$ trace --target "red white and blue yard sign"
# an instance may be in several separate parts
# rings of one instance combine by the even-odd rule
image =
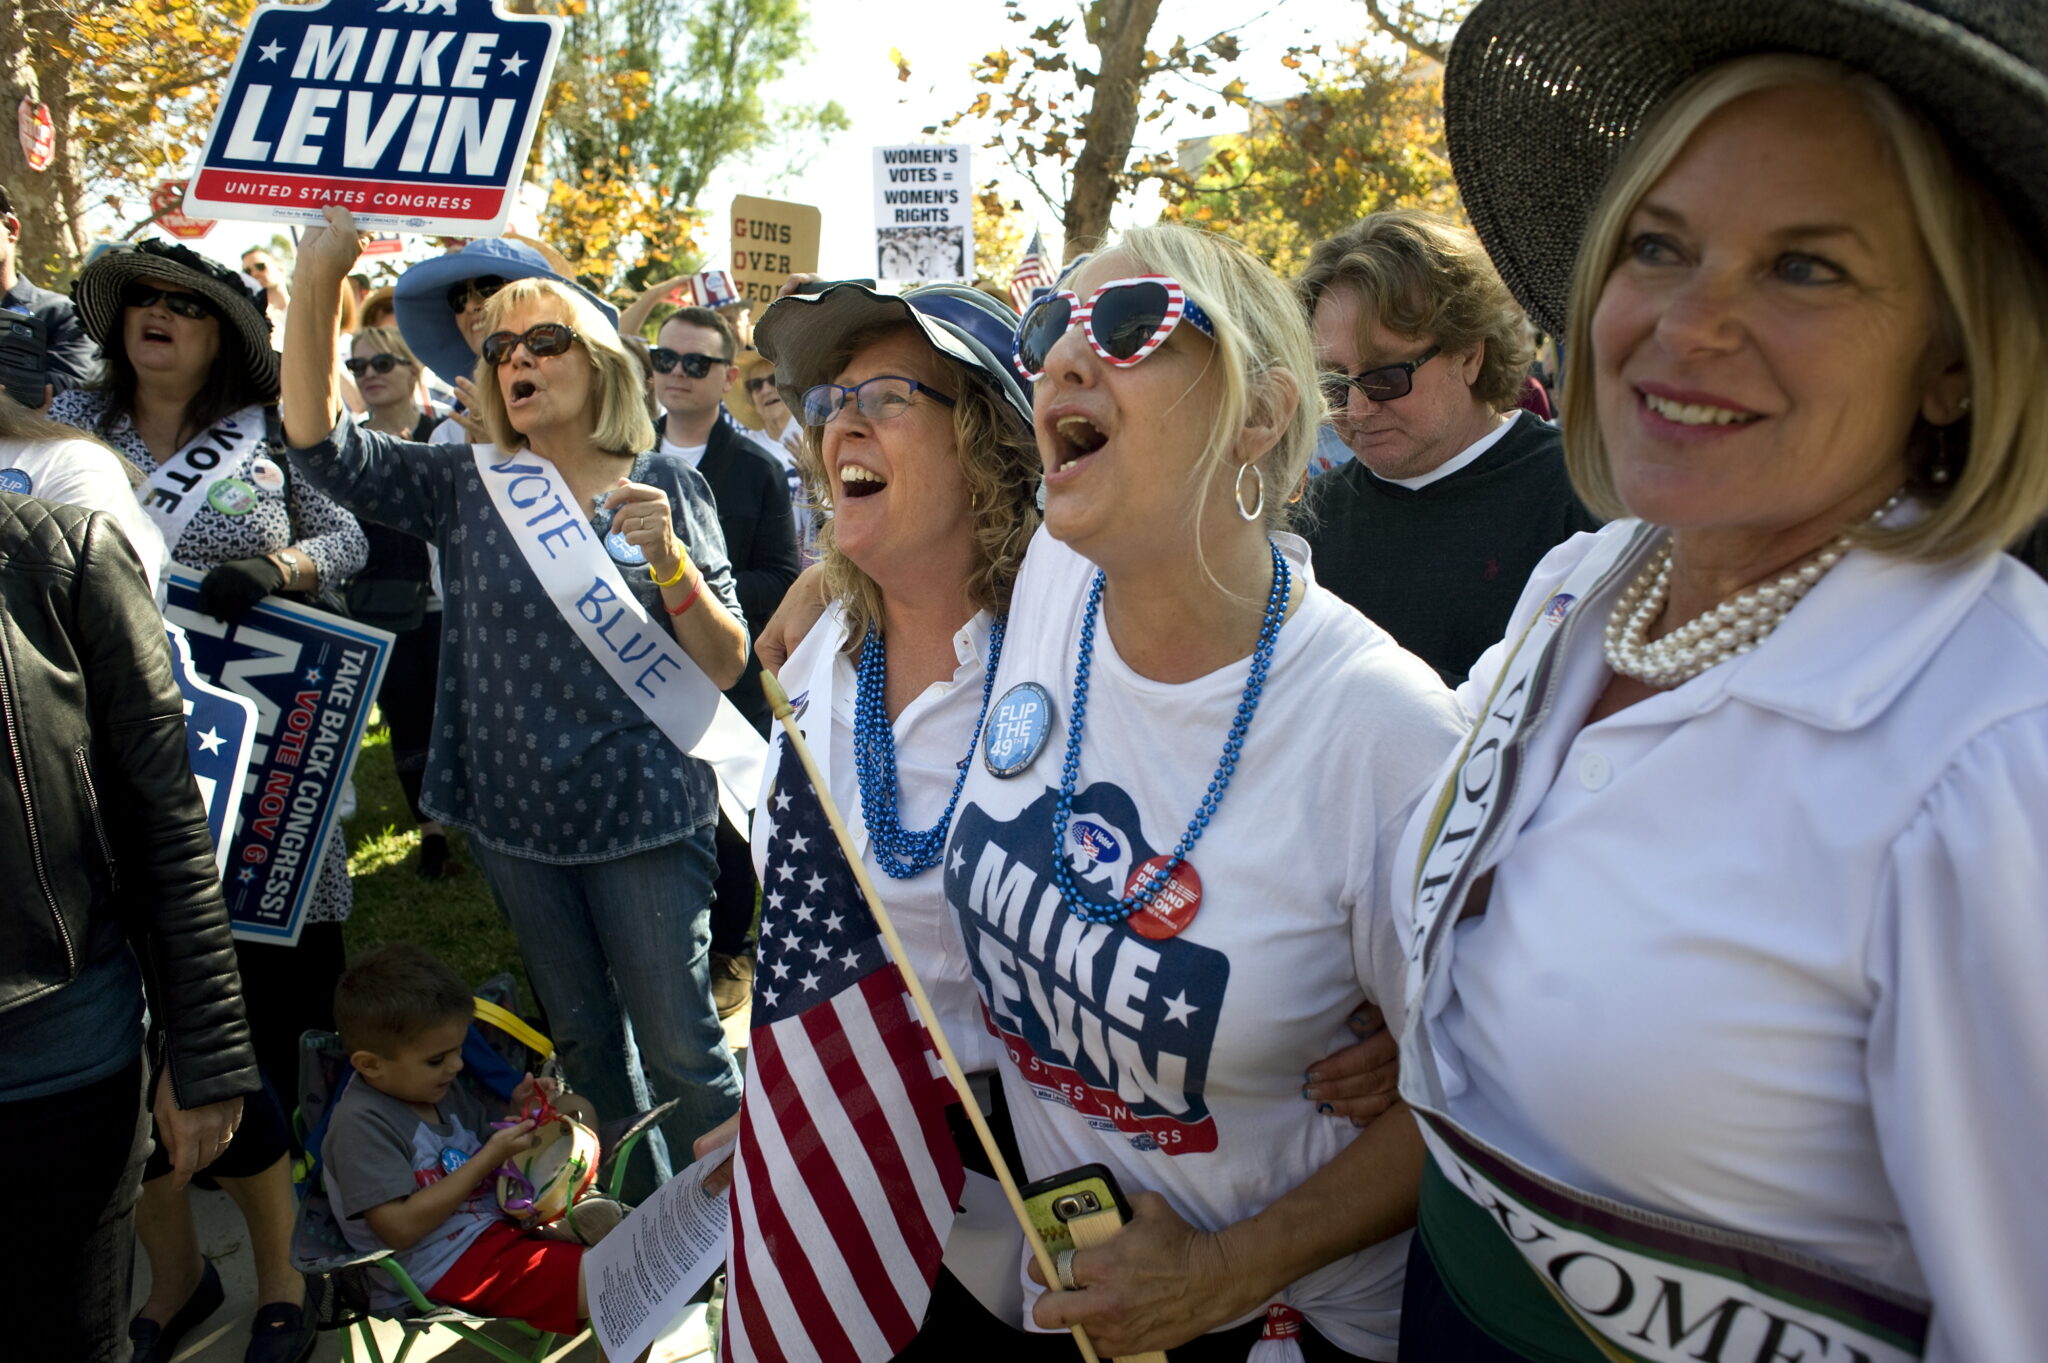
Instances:
[[[317,6],[265,4],[257,10],[236,60],[200,165],[187,190],[185,212],[194,216],[315,224],[328,204],[348,206],[364,229],[473,236],[499,234],[515,207],[515,191],[540,117],[562,30],[557,17],[501,14],[490,0],[332,0]]]

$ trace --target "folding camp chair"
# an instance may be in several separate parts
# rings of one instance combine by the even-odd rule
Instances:
[[[300,1041],[300,1105],[294,1119],[308,1159],[292,1241],[292,1258],[301,1272],[327,1283],[320,1304],[321,1329],[341,1329],[343,1357],[353,1363],[358,1332],[370,1363],[385,1363],[369,1323],[374,1315],[398,1321],[405,1335],[392,1363],[403,1363],[419,1337],[437,1327],[447,1328],[503,1363],[536,1363],[554,1349],[558,1337],[511,1318],[503,1322],[523,1336],[526,1354],[480,1331],[494,1319],[428,1300],[389,1250],[361,1252],[348,1245],[325,1191],[320,1149],[333,1103],[354,1072],[335,1033],[308,1031]],[[518,1016],[516,990],[504,976],[487,983],[476,999],[476,1018],[464,1042],[465,1080],[505,1101],[524,1074],[558,1075],[551,1043]],[[601,1126],[599,1182],[616,1199],[632,1151],[646,1131],[673,1106],[672,1102],[651,1111]],[[384,1275],[406,1301],[396,1310],[372,1309],[374,1273]]]

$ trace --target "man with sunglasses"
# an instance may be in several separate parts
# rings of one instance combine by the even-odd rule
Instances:
[[[42,321],[45,334],[45,385],[58,390],[88,387],[98,382],[104,371],[98,348],[83,330],[70,297],[35,286],[19,273],[17,259],[21,229],[7,187],[0,183],[0,308],[28,315]]]
[[[1600,524],[1579,502],[1565,471],[1559,430],[1516,408],[1531,357],[1522,316],[1471,230],[1434,215],[1405,210],[1375,214],[1317,245],[1295,289],[1311,316],[1330,421],[1354,459],[1310,484],[1307,529],[1319,581],[1384,628],[1455,687],[1481,652],[1500,637],[1528,574],[1555,544]]]
[[[649,357],[654,370],[649,388],[663,414],[656,422],[662,450],[697,468],[711,489],[750,634],[771,618],[800,569],[790,498],[782,467],[723,408],[723,397],[738,375],[736,336],[719,312],[695,306],[679,309],[663,322]],[[712,914],[712,992],[722,1019],[744,1008],[751,990],[753,957],[747,946],[756,886],[750,850],[742,833],[721,821],[718,831],[719,872]],[[740,712],[765,736],[772,720],[759,681],[760,663],[750,647],[747,667],[739,682],[726,693]]]

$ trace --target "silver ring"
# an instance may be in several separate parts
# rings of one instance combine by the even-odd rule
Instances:
[[[1055,1253],[1054,1262],[1056,1276],[1061,1288],[1068,1291],[1079,1290],[1080,1285],[1073,1276],[1072,1263],[1076,1250],[1067,1247]]]

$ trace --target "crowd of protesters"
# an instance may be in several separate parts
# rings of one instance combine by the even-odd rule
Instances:
[[[352,1241],[413,1252],[430,1297],[510,1313],[576,1324],[580,1246],[537,1247],[456,1215],[484,1166],[530,1138],[523,1084],[501,1133],[449,1096],[467,1018],[458,980],[423,954],[350,959],[348,849],[331,841],[292,947],[231,940],[160,625],[166,565],[194,570],[200,611],[233,622],[273,595],[348,614],[396,635],[379,702],[429,882],[475,865],[512,929],[568,1083],[606,1117],[666,1104],[626,1200],[747,1128],[805,1142],[800,1113],[754,1100],[723,1031],[787,971],[750,933],[806,836],[773,816],[782,748],[759,679],[776,671],[989,1128],[1019,1181],[1096,1169],[1123,1195],[1125,1228],[1041,1265],[995,1201],[967,1196],[901,1357],[1066,1357],[1081,1325],[1104,1357],[1589,1363],[1600,1358],[2019,1359],[2048,1337],[2037,1130],[2047,1123],[2048,589],[2033,570],[2048,509],[2048,170],[2048,40],[1999,0],[1751,8],[1481,0],[1448,58],[1444,115],[1467,225],[1421,211],[1381,211],[1319,242],[1291,281],[1225,235],[1161,225],[1092,244],[1036,291],[793,278],[765,312],[671,304],[673,279],[616,308],[543,242],[473,240],[370,289],[347,211],[236,270],[160,241],[106,249],[59,296],[20,277],[16,220],[0,186],[0,299],[49,338],[42,410],[0,398],[0,827],[15,890],[0,913],[0,1148],[51,1185],[8,1293],[30,1357],[166,1363],[224,1295],[195,1238],[185,1185],[203,1171],[246,1221],[258,1284],[247,1358],[292,1363],[311,1351],[318,1312],[291,1254],[300,1035],[337,1026],[363,1084],[330,1174]],[[555,507],[725,713],[770,749],[758,792],[679,744],[551,593]],[[728,1346],[742,1358],[779,1318],[729,1300]],[[960,1123],[970,1178],[994,1173]],[[129,1298],[138,1243],[152,1287]]]

